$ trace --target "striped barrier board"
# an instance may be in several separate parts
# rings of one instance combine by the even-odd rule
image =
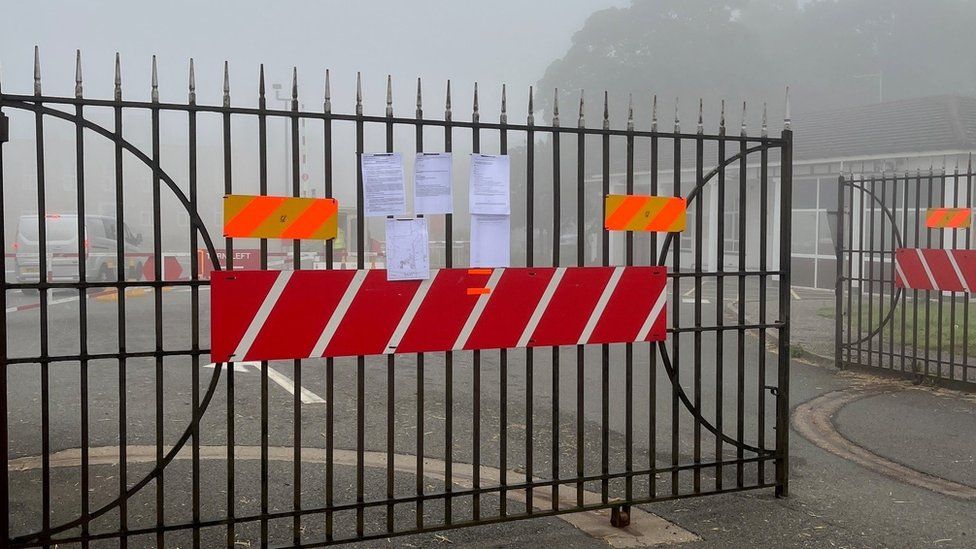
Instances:
[[[667,197],[632,195],[616,195],[610,194],[605,197],[605,229],[621,231],[674,232],[684,231],[686,227],[686,199],[682,197]]]
[[[976,250],[954,250],[934,249],[900,248],[895,251],[896,287],[920,290],[955,291],[971,293],[976,286]]]
[[[972,211],[970,208],[928,208],[926,216],[926,226],[929,228],[969,228],[971,225]]]
[[[267,360],[484,349],[650,341],[660,341],[666,338],[666,269],[662,267],[563,267],[545,268],[439,269],[424,281],[388,281],[385,270],[218,271],[212,274],[211,303],[211,355],[214,362]]]
[[[264,238],[326,240],[335,238],[337,234],[338,216],[338,202],[331,198],[310,198],[271,196],[239,195],[225,195],[223,203],[224,211],[224,236],[235,238]]]

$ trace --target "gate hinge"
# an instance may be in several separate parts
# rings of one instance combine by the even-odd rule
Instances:
[[[767,385],[764,388],[769,391],[771,395],[775,396],[779,396],[779,389],[777,386]]]
[[[6,143],[9,139],[9,119],[0,111],[0,143]]]

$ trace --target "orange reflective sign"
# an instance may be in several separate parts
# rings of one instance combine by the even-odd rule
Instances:
[[[686,229],[686,199],[682,197],[667,197],[632,195],[607,195],[605,199],[605,226],[606,230],[665,232],[680,232]]]
[[[309,198],[243,195],[225,195],[224,200],[224,236],[238,238],[268,238],[324,240],[336,238],[337,233],[338,201],[330,198]]]
[[[969,228],[971,225],[972,211],[970,208],[928,208],[926,218],[926,226],[929,228]]]

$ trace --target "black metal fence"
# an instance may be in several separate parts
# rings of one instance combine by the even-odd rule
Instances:
[[[366,114],[359,89],[353,115],[333,112],[328,72],[322,110],[301,109],[296,74],[287,110],[269,108],[262,67],[256,107],[232,107],[226,65],[222,105],[197,104],[192,60],[187,102],[160,102],[154,61],[150,101],[123,100],[118,57],[113,100],[84,98],[79,57],[75,97],[44,96],[37,64],[33,94],[0,93],[1,120],[11,119],[0,153],[4,242],[11,247],[13,220],[20,214],[17,234],[36,233],[37,251],[4,255],[4,331],[0,385],[0,497],[10,511],[0,516],[0,532],[11,548],[93,542],[234,547],[235,542],[314,546],[606,508],[624,525],[632,504],[769,487],[784,496],[788,489],[789,300],[791,153],[789,118],[779,137],[747,132],[744,107],[741,133],[726,134],[724,106],[718,133],[705,133],[700,111],[696,132],[659,131],[655,99],[648,129],[637,129],[632,104],[626,129],[612,129],[605,95],[601,128],[585,125],[583,97],[575,125],[560,125],[557,104],[548,125],[536,124],[531,94],[525,123],[509,123],[504,88],[498,121],[481,120],[476,86],[470,120],[454,120],[448,84],[443,118],[425,117],[418,80],[416,111],[407,117],[395,115],[389,79],[385,116]],[[370,137],[385,139],[385,150],[510,153],[513,159],[515,257],[528,266],[646,264],[670,266],[669,340],[660,344],[604,345],[273,362],[207,365],[208,281],[199,275],[198,247],[219,267],[231,269],[241,242],[225,239],[222,263],[203,201],[236,192],[269,193],[269,122],[285,121],[289,132],[290,194],[308,192],[300,175],[305,154],[320,161],[322,195],[332,197],[353,186],[350,178],[332,173],[340,159],[358,159]],[[686,196],[689,206],[689,234],[610,236],[602,228],[602,198],[611,191]],[[91,204],[108,194],[110,228],[109,276],[91,272]],[[360,173],[357,162],[355,211],[345,243],[360,270],[369,265]],[[57,159],[46,153],[58,131],[72,144],[72,184],[51,190],[45,166]],[[287,243],[293,268],[337,268],[338,243],[328,241],[314,265],[298,241]],[[174,230],[189,250],[189,277],[168,277],[162,265]],[[467,230],[448,214],[435,237],[451,243],[433,263],[457,267],[456,247]],[[49,251],[52,219],[72,219],[73,250]],[[103,139],[109,144],[108,185],[85,176],[100,168],[91,152]],[[143,238],[126,233],[141,216],[149,221],[151,252],[136,249]],[[148,153],[128,125],[135,117],[148,115]],[[151,276],[141,280],[132,258],[141,253],[154,259]],[[72,217],[48,209],[53,195],[70,197]],[[34,165],[32,181],[13,172],[26,156]],[[252,154],[257,173],[238,169],[236,161]],[[261,240],[260,268],[269,268],[269,241]],[[778,300],[779,318],[767,318],[766,301]],[[142,178],[128,175],[130,164],[147,170]],[[770,328],[779,335],[771,353],[766,334]],[[723,214],[731,203],[739,214],[731,223]],[[14,199],[31,202],[28,214]],[[600,166],[585,165],[596,154]]]
[[[973,204],[973,174],[971,164],[962,173],[957,166],[953,171],[939,170],[841,176],[838,188],[839,222],[835,240],[838,266],[835,312],[836,363],[841,367],[873,367],[913,377],[968,385],[976,382],[976,336],[972,333],[976,326],[971,318],[974,306],[972,294],[966,292],[907,289],[895,286],[894,250],[901,248],[973,250],[972,228],[928,228],[925,211],[929,208],[971,208]]]

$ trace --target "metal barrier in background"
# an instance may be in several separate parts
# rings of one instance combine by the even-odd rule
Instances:
[[[10,141],[0,147],[0,187],[7,198],[0,223],[20,214],[9,198],[27,193],[37,217],[39,273],[47,273],[48,138],[60,131],[74,147],[73,205],[80,237],[97,188],[85,175],[92,167],[85,151],[104,140],[111,146],[117,277],[91,281],[85,267],[85,238],[77,237],[77,277],[73,280],[3,280],[2,306],[25,290],[40,299],[36,310],[5,318],[0,383],[0,498],[11,512],[0,515],[0,535],[11,548],[94,542],[233,547],[238,542],[317,546],[612,507],[615,524],[627,524],[629,505],[762,488],[788,494],[789,297],[791,165],[789,117],[780,137],[754,132],[726,133],[724,111],[718,133],[690,132],[658,130],[656,105],[649,128],[636,130],[632,106],[626,129],[612,129],[606,101],[600,128],[585,125],[583,101],[575,124],[560,126],[557,106],[549,124],[537,124],[531,98],[525,122],[509,123],[504,88],[498,121],[481,120],[476,87],[470,120],[455,120],[448,85],[443,118],[424,116],[418,80],[416,112],[395,116],[389,80],[385,115],[366,115],[359,89],[353,114],[333,112],[328,72],[322,110],[300,109],[296,73],[287,109],[268,108],[262,67],[256,107],[232,107],[225,64],[222,106],[197,104],[192,61],[187,102],[160,102],[153,60],[151,101],[124,100],[117,57],[114,99],[84,97],[79,56],[75,97],[43,95],[38,63],[33,94],[1,93],[0,109],[11,120]],[[359,158],[372,131],[385,137],[386,152],[405,141],[418,151],[493,152],[513,155],[514,260],[528,266],[636,265],[635,256],[650,258],[642,263],[667,266],[670,299],[667,342],[380,356],[205,366],[208,361],[208,278],[201,277],[199,249],[220,269],[233,269],[234,249],[258,247],[225,239],[222,262],[199,205],[257,182],[256,194],[269,194],[269,130],[269,121],[284,121],[290,132],[291,195],[300,195],[300,124],[316,137],[322,149],[301,151],[322,161],[324,197],[356,181],[332,175],[335,158]],[[620,261],[611,252],[611,235],[601,229],[603,202],[619,169],[624,192],[686,197],[690,234],[621,235]],[[143,208],[152,226],[152,257],[163,257],[165,235],[179,229],[189,252],[189,280],[166,280],[159,260],[151,281],[126,279],[124,229],[131,208]],[[356,269],[369,267],[359,170],[355,221]],[[36,154],[36,181],[10,178],[11,146]],[[134,143],[131,117],[148,117],[148,152]],[[148,185],[126,177],[123,159],[149,169]],[[160,202],[174,199],[190,224],[180,230]],[[200,154],[203,121],[215,122],[212,154]],[[455,246],[442,246],[434,265],[458,268]],[[457,242],[456,216],[447,215],[437,240]],[[293,268],[313,268],[296,240],[291,253]],[[88,293],[115,288],[117,301],[89,303]],[[255,153],[257,173],[241,173],[234,161]],[[219,183],[198,174],[208,160],[218,164]],[[287,395],[273,385],[289,372],[295,387]],[[128,299],[127,289],[147,287],[153,299]],[[268,241],[261,240],[259,267],[269,269]],[[338,267],[330,240],[322,268]],[[777,331],[776,355],[768,354],[766,332]],[[765,303],[778,300],[779,318],[767,318]],[[56,305],[55,294],[79,296],[74,304]],[[242,134],[254,138],[258,147],[241,150]],[[757,317],[747,319],[747,307],[758,302]],[[176,166],[186,177],[175,177],[163,166]]]
[[[972,287],[968,282],[974,271],[955,259],[954,253],[974,254],[972,237],[973,175],[971,163],[962,173],[958,167],[952,170],[841,176],[838,194],[840,221],[835,239],[838,267],[835,310],[835,361],[840,367],[861,366],[879,368],[900,374],[946,382],[976,383],[976,322]]]

